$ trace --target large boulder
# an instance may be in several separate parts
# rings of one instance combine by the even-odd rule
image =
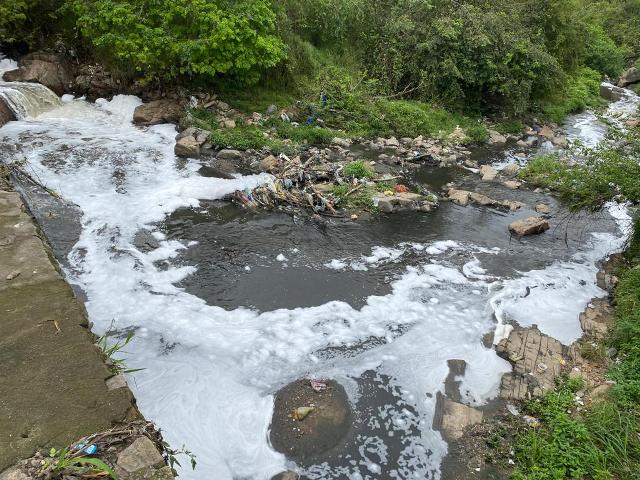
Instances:
[[[61,56],[56,54],[40,52],[36,52],[25,56],[18,62],[18,69],[6,72],[2,78],[6,81],[13,81],[36,82],[44,85],[54,91],[57,95],[61,95],[71,87],[73,80],[71,65]]]
[[[297,461],[316,456],[338,446],[345,438],[351,425],[351,406],[344,388],[335,381],[327,380],[314,385],[308,380],[298,380],[282,388],[276,395],[272,421],[270,429],[270,439],[275,450],[284,454],[290,459]]]
[[[177,123],[184,112],[183,106],[178,101],[169,99],[164,99],[160,100],[155,100],[138,106],[135,110],[133,120],[136,125],[154,125],[164,123]]]
[[[626,87],[632,84],[640,82],[640,69],[636,68],[637,67],[632,67],[625,72],[620,79],[618,83],[618,87]]]
[[[609,84],[603,83],[600,87],[600,95],[607,100],[612,101],[617,101],[621,99],[625,93],[625,90],[619,87],[614,86]]]
[[[529,217],[529,218],[518,220],[509,225],[509,229],[512,234],[520,237],[530,235],[543,233],[550,228],[549,222],[544,217]]]
[[[555,388],[557,378],[562,374],[564,366],[575,361],[578,355],[574,348],[563,346],[559,341],[540,332],[537,326],[525,328],[515,327],[507,338],[503,339],[496,346],[496,353],[512,364],[513,370],[503,375],[501,383],[500,396],[505,399],[524,400],[541,396]]]
[[[492,181],[497,177],[498,173],[496,169],[489,165],[483,165],[480,169],[480,174],[482,178],[483,181]]]
[[[593,299],[583,313],[581,313],[579,318],[582,329],[593,338],[597,340],[605,340],[609,331],[614,322],[615,313],[608,299]]]
[[[10,121],[15,120],[15,116],[12,110],[10,109],[2,98],[0,98],[0,128]]]
[[[180,157],[197,158],[200,156],[200,144],[197,139],[192,136],[185,136],[178,139],[175,146],[174,151],[175,155]]]
[[[86,96],[92,100],[97,98],[108,97],[124,91],[124,87],[127,82],[108,71],[101,65],[90,65],[82,65],[78,70],[74,82],[74,90],[76,94]],[[131,93],[140,93],[138,92],[128,91]]]

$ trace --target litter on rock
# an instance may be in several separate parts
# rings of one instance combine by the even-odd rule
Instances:
[[[327,385],[324,382],[316,380],[310,380],[310,384],[314,391],[319,392],[323,391],[327,389]]]

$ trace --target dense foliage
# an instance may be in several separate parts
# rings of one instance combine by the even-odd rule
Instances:
[[[195,0],[187,2],[180,2],[173,0],[78,0],[72,2],[73,11],[78,15],[77,23],[82,33],[100,52],[125,71],[134,71],[147,77],[169,79],[183,76],[215,78],[218,74],[230,74],[242,80],[254,81],[258,79],[258,70],[274,66],[284,58],[284,45],[273,33],[275,29],[275,15],[268,0],[244,0],[238,1],[216,0]]]
[[[33,48],[59,48],[94,57],[125,74],[149,80],[216,81],[218,86],[262,80],[263,85],[284,86],[290,90],[317,92],[329,71],[347,77],[371,94],[438,103],[449,108],[481,113],[501,111],[512,115],[543,108],[556,120],[567,112],[584,107],[587,103],[581,89],[593,86],[593,82],[584,82],[586,70],[590,79],[606,75],[614,77],[637,59],[640,48],[640,0],[287,0],[196,0],[184,3],[174,0],[5,0],[0,3],[0,42],[5,46],[23,44]],[[567,94],[572,101],[553,109]]]

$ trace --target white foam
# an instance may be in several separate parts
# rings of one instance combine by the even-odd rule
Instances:
[[[308,375],[337,379],[347,386],[369,369],[389,379],[389,390],[400,391],[398,401],[411,409],[392,406],[379,416],[391,436],[400,437],[403,450],[392,478],[432,478],[448,446],[432,427],[437,391],[443,391],[450,358],[465,360],[469,366],[462,380],[465,399],[477,405],[496,395],[502,373],[508,371],[510,365],[481,343],[482,336],[495,327],[490,301],[502,322],[507,315],[519,315],[518,305],[531,312],[545,301],[560,302],[560,298],[583,295],[584,286],[563,278],[570,269],[561,264],[505,282],[500,292],[488,291],[497,288],[473,254],[477,252],[498,253],[451,241],[377,248],[357,259],[331,260],[328,268],[365,268],[396,261],[404,255],[417,255],[417,264],[406,269],[392,282],[390,295],[369,297],[361,310],[339,301],[313,307],[260,312],[244,308],[228,312],[184,291],[175,284],[195,271],[195,266],[157,266],[184,249],[184,243],[166,239],[154,224],[180,207],[197,207],[200,199],[217,199],[236,190],[250,189],[271,179],[267,174],[227,179],[199,177],[197,161],[177,162],[173,154],[175,129],[168,125],[137,129],[130,122],[138,99],[120,96],[95,106],[75,99],[33,121],[12,122],[3,128],[2,135],[17,139],[30,167],[46,184],[82,208],[82,233],[70,256],[72,278],[88,294],[87,310],[99,334],[110,327],[138,330],[135,341],[129,346],[131,367],[145,367],[131,384],[142,412],[161,426],[166,439],[176,446],[184,444],[198,456],[198,470],[182,470],[181,478],[231,480],[235,478],[268,479],[287,467],[284,457],[269,448],[268,433],[275,390],[292,380]],[[318,464],[306,472],[312,478],[363,478],[388,466],[384,440],[366,444],[356,465],[345,469]],[[594,278],[593,262],[615,238],[594,237],[595,250],[588,258],[576,257],[570,267],[579,279]],[[161,246],[147,254],[136,249],[132,240],[140,229],[150,230]],[[533,280],[544,287],[551,280],[557,285],[526,303],[518,296]],[[359,346],[375,338],[379,342],[350,355],[328,354],[330,347]],[[447,263],[446,254],[466,255],[462,268]],[[559,313],[544,326],[553,329],[552,321],[577,323],[577,317],[566,318]],[[570,337],[574,330],[563,328],[559,333]],[[346,388],[354,402],[355,388]],[[519,320],[532,321],[526,312]]]
[[[14,59],[7,58],[2,54],[0,52],[0,80],[1,80],[4,73],[8,71],[13,70],[18,68],[18,64],[17,61],[13,60]]]

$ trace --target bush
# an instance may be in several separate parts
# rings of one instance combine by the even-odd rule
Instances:
[[[150,79],[167,80],[179,78],[200,78],[213,79],[222,74],[228,74],[244,82],[255,82],[259,77],[259,70],[276,65],[284,57],[284,45],[275,35],[275,15],[268,0],[240,0],[231,4],[223,0],[195,0],[188,2],[176,2],[169,0],[72,0],[73,9],[78,16],[78,25],[84,38],[96,47],[103,57],[123,70]]]
[[[346,165],[343,169],[343,174],[348,177],[360,179],[367,178],[373,178],[374,174],[373,170],[366,164],[361,160],[356,160]]]
[[[562,123],[568,114],[579,112],[586,108],[601,105],[603,101],[599,93],[601,78],[601,74],[587,67],[579,68],[573,75],[566,78],[564,85],[555,93],[549,97],[542,103],[542,112],[551,120],[557,123]]]
[[[5,0],[0,5],[0,38],[5,42],[10,43],[17,40],[16,36],[27,17],[25,13],[27,9],[26,1],[22,0]]]

